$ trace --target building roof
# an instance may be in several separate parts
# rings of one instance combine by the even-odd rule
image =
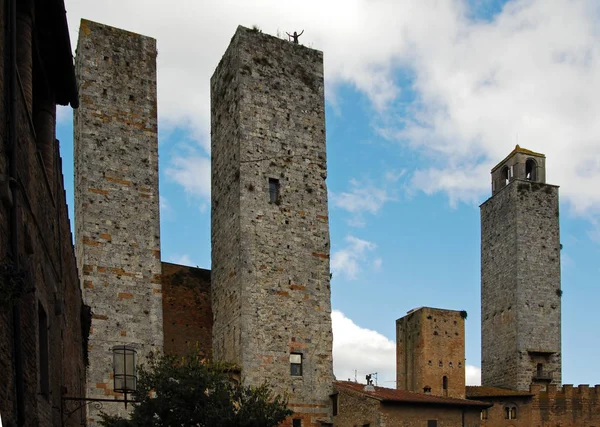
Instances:
[[[373,399],[378,400],[384,403],[411,403],[422,404],[460,406],[468,406],[486,408],[492,406],[490,403],[473,400],[445,397],[422,393],[418,393],[402,390],[374,386],[374,391],[365,391],[365,385],[359,383],[343,381],[335,381],[334,384],[336,387],[360,393]]]
[[[492,168],[491,172],[493,172],[497,169],[503,164],[512,156],[517,153],[529,155],[539,157],[545,158],[545,155],[528,149],[522,148],[517,144],[511,153],[510,153],[501,161],[495,166]]]
[[[521,391],[502,388],[497,387],[481,386],[466,386],[466,394],[467,398],[501,397],[530,397],[534,395],[528,391]]]

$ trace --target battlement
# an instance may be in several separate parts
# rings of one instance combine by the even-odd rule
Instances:
[[[545,386],[538,384],[532,384],[530,387],[530,391],[534,396],[534,398],[542,398],[547,399],[556,397],[563,399],[577,399],[577,397],[597,396],[600,395],[600,386],[599,384],[592,386],[588,384],[583,384],[575,386],[572,384],[563,384],[562,387],[551,384]]]

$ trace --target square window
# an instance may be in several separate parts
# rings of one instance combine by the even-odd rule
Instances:
[[[290,371],[292,376],[302,376],[302,354],[298,353],[291,353],[290,356]]]
[[[302,425],[302,420],[300,419],[293,419],[292,427],[301,427]]]
[[[428,420],[427,423],[427,427],[437,427],[437,420]]]

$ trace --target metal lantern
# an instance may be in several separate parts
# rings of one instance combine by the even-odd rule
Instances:
[[[113,369],[114,385],[113,390],[124,394],[125,406],[127,406],[127,395],[135,392],[137,388],[136,358],[137,354],[136,350],[130,346],[121,345],[113,347]]]

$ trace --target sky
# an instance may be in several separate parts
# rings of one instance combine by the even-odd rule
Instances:
[[[476,385],[480,380],[480,235],[479,206],[491,195],[490,170],[517,145],[546,154],[547,183],[560,185],[562,289],[562,337],[563,383],[600,384],[600,369],[594,369],[600,348],[600,329],[598,325],[600,230],[600,4],[597,0],[419,0],[306,0],[300,1],[240,0],[65,0],[72,41],[75,50],[81,17],[157,38],[161,229],[162,260],[210,269],[210,113],[209,80],[238,25],[257,26],[265,33],[282,37],[288,32],[304,30],[300,43],[324,51],[332,285],[332,320],[334,336],[334,370],[338,379],[363,379],[366,374],[376,372],[379,386],[395,387],[395,321],[415,307],[426,306],[466,311],[466,383]],[[58,126],[69,205],[73,207],[72,128],[71,110],[60,108]]]

